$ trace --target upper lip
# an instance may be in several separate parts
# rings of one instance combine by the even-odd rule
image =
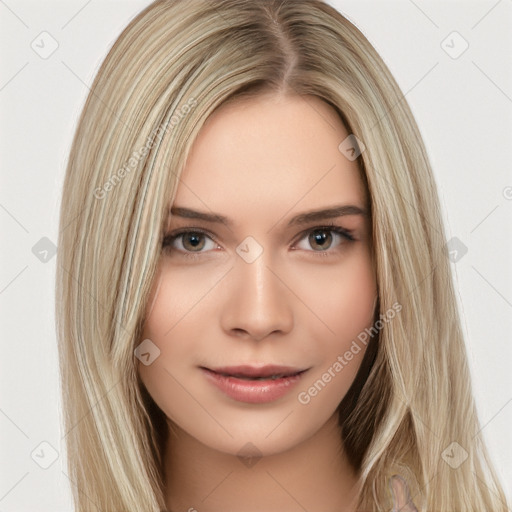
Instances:
[[[217,373],[232,376],[257,377],[265,377],[277,375],[282,376],[287,376],[296,374],[304,371],[307,369],[296,368],[288,366],[269,364],[271,365],[259,365],[261,366],[246,365],[228,366],[224,367],[210,368],[202,367]]]

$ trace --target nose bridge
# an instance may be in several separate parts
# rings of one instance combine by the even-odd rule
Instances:
[[[276,311],[277,304],[284,304],[285,298],[283,295],[282,285],[270,269],[272,264],[269,251],[263,251],[254,261],[249,262],[241,258],[236,262],[237,269],[237,273],[240,277],[240,284],[237,288],[240,300],[253,308],[255,313],[259,311],[263,314],[268,314],[270,310]]]
[[[264,306],[269,306],[273,303],[284,303],[283,291],[274,273],[270,271],[269,259],[266,254],[262,255],[250,264],[245,263],[240,265],[245,279],[247,279],[248,287],[248,292],[254,294],[254,299],[257,305]]]
[[[254,247],[245,253],[239,251],[240,248],[248,248],[240,244],[238,251],[240,255],[236,257],[231,278],[232,288],[223,312],[224,329],[230,329],[244,330],[256,338],[262,338],[274,331],[287,331],[291,328],[293,321],[292,304],[290,304],[290,295],[272,267],[272,258],[269,251],[261,250],[255,258]],[[252,250],[252,256],[248,256]]]

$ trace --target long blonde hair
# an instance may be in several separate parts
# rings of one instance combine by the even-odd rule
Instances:
[[[164,417],[139,380],[134,350],[139,344],[148,297],[160,256],[163,230],[189,150],[207,117],[222,104],[267,92],[318,96],[335,108],[347,128],[366,147],[358,159],[371,204],[373,245],[379,291],[378,311],[386,311],[397,301],[403,306],[399,314],[373,338],[355,382],[339,406],[344,447],[362,480],[360,510],[384,511],[392,506],[388,485],[390,476],[397,473],[406,478],[418,511],[507,511],[506,499],[484,446],[475,407],[435,183],[421,136],[407,102],[382,59],[359,30],[331,6],[319,0],[157,0],[142,11],[119,36],[100,67],[80,118],[70,153],[62,194],[56,282],[56,312],[69,476],[77,512],[99,510],[157,512],[165,508],[163,469]],[[468,456],[457,468],[445,461],[455,451]]]

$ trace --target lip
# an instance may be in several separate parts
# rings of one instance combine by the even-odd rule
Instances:
[[[252,366],[246,365],[238,365],[240,366],[223,367],[212,369],[200,367],[207,379],[225,394],[236,401],[248,403],[265,403],[277,400],[287,394],[301,380],[302,376],[308,369],[303,369],[277,365]],[[251,380],[242,377],[269,377],[259,380]],[[272,379],[272,374],[280,377]]]

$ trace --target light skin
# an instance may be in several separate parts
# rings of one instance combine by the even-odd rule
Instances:
[[[192,148],[172,206],[228,217],[232,225],[171,215],[165,234],[184,229],[188,234],[168,239],[169,245],[163,251],[148,303],[142,339],[150,339],[161,353],[150,365],[139,364],[138,370],[145,387],[166,416],[171,432],[165,455],[166,499],[168,511],[227,512],[273,512],[318,511],[355,512],[359,491],[358,476],[345,455],[336,409],[354,380],[365,352],[365,345],[332,377],[333,364],[346,353],[359,334],[373,325],[377,284],[371,249],[371,226],[366,193],[357,164],[337,148],[349,133],[332,107],[315,97],[265,95],[220,107],[206,122]],[[309,369],[294,388],[278,400],[256,404],[237,401],[213,386],[198,367],[270,363]],[[342,205],[353,205],[367,213],[308,220],[305,224],[288,225],[289,220],[301,213]],[[331,368],[331,380],[305,404],[298,401],[298,394],[311,388]],[[258,247],[262,253],[250,263],[236,251],[241,243],[253,256]],[[349,232],[354,241],[334,232],[331,224]],[[244,246],[245,237],[252,237],[254,245]]]

